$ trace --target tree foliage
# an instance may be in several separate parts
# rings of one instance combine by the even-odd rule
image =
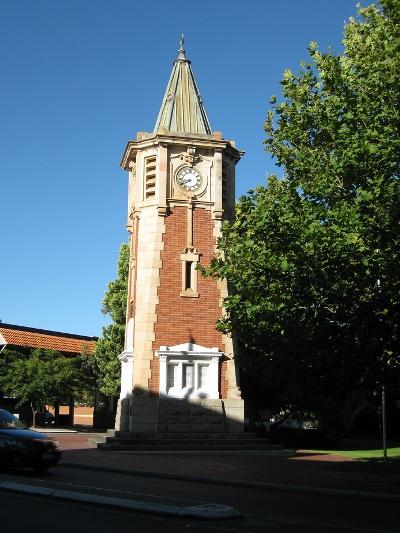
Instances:
[[[27,402],[31,405],[34,417],[33,424],[35,426],[35,413],[46,404],[54,405],[58,403],[68,402],[71,396],[81,389],[80,373],[77,359],[65,356],[53,350],[35,349],[29,355],[21,354],[15,351],[4,355],[7,360],[2,367],[0,375],[0,388],[8,394],[18,399],[17,407]]]
[[[229,279],[232,295],[225,301],[226,315],[219,323],[220,330],[235,333],[238,339],[240,364],[266,386],[266,398],[282,407],[294,406],[317,411],[328,425],[340,413],[347,429],[384,381],[387,385],[398,383],[400,371],[398,326],[400,306],[399,250],[400,164],[400,0],[383,0],[380,4],[358,9],[357,15],[344,26],[343,54],[321,53],[314,42],[309,47],[310,63],[303,63],[299,73],[285,72],[282,80],[283,100],[272,97],[265,125],[267,149],[284,169],[284,179],[269,177],[267,188],[260,187],[239,200],[236,222],[224,226],[219,244],[222,254],[212,262],[207,274]]]
[[[115,396],[119,394],[120,384],[120,364],[118,358],[124,347],[128,276],[129,266],[129,245],[125,243],[120,247],[116,279],[108,284],[108,288],[103,299],[103,312],[110,315],[113,322],[109,325],[103,328],[102,337],[97,341],[94,354],[95,359],[98,369],[98,385],[99,389],[103,394]]]
[[[103,313],[109,314],[114,322],[124,326],[126,320],[127,290],[129,266],[129,246],[126,242],[120,246],[117,269],[117,278],[108,284],[108,288],[103,299]]]

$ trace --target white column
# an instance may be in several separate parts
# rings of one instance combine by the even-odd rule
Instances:
[[[208,370],[209,374],[207,378],[209,390],[209,399],[219,399],[219,357],[212,357],[209,366]]]
[[[178,394],[183,395],[183,364],[181,360],[178,364],[178,379],[176,385],[174,382],[174,387],[176,387]]]
[[[121,386],[120,399],[124,399],[129,398],[132,394],[132,380],[134,364],[134,356],[133,352],[123,351],[119,357],[121,364]]]
[[[159,389],[160,395],[167,395],[167,356],[165,355],[159,357],[160,363],[160,385]]]
[[[134,318],[130,318],[127,323],[126,333],[125,338],[125,349],[124,351],[133,353],[134,347]]]

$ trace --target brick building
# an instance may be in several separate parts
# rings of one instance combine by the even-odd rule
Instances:
[[[91,354],[98,338],[47,330],[40,329],[4,323],[0,322],[0,352],[5,348],[26,351],[37,348],[57,351],[67,356],[75,356],[85,353]],[[68,416],[67,424],[76,424],[93,425],[93,408],[80,406],[75,408],[73,404],[68,406],[59,406],[59,411],[60,415],[64,415],[64,420]],[[0,404],[6,408],[13,409],[15,404],[15,400],[2,398],[0,394]]]

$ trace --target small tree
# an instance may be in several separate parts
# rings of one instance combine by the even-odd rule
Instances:
[[[3,367],[0,376],[0,387],[7,393],[19,400],[17,406],[27,403],[31,405],[34,427],[36,422],[36,413],[46,404],[54,405],[56,403],[72,396],[79,387],[79,374],[75,359],[64,356],[57,351],[37,349],[27,356],[17,357],[15,353]]]

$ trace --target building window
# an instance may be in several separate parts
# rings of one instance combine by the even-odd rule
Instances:
[[[193,262],[191,261],[185,261],[185,291],[192,290],[192,270]]]
[[[209,372],[209,363],[194,361],[175,361],[177,360],[167,362],[167,380],[166,387],[168,395],[176,397],[185,397],[189,394],[199,395],[201,397],[204,392],[206,395],[209,388],[208,378]],[[216,373],[218,377],[218,370]]]
[[[167,366],[167,389],[168,391],[173,390],[178,386],[179,378],[179,366],[177,363],[173,364],[174,363],[169,363]]]
[[[180,295],[187,297],[198,297],[197,286],[197,280],[198,274],[196,268],[199,261],[199,253],[193,248],[187,249],[180,255],[180,257],[182,264],[182,278],[181,291]]]
[[[183,367],[183,388],[189,389],[193,389],[194,383],[194,368],[193,364],[184,364]]]
[[[156,181],[156,156],[154,156],[145,158],[145,199],[147,199],[155,197]]]
[[[208,365],[199,365],[198,368],[198,389],[206,390],[207,388]]]

